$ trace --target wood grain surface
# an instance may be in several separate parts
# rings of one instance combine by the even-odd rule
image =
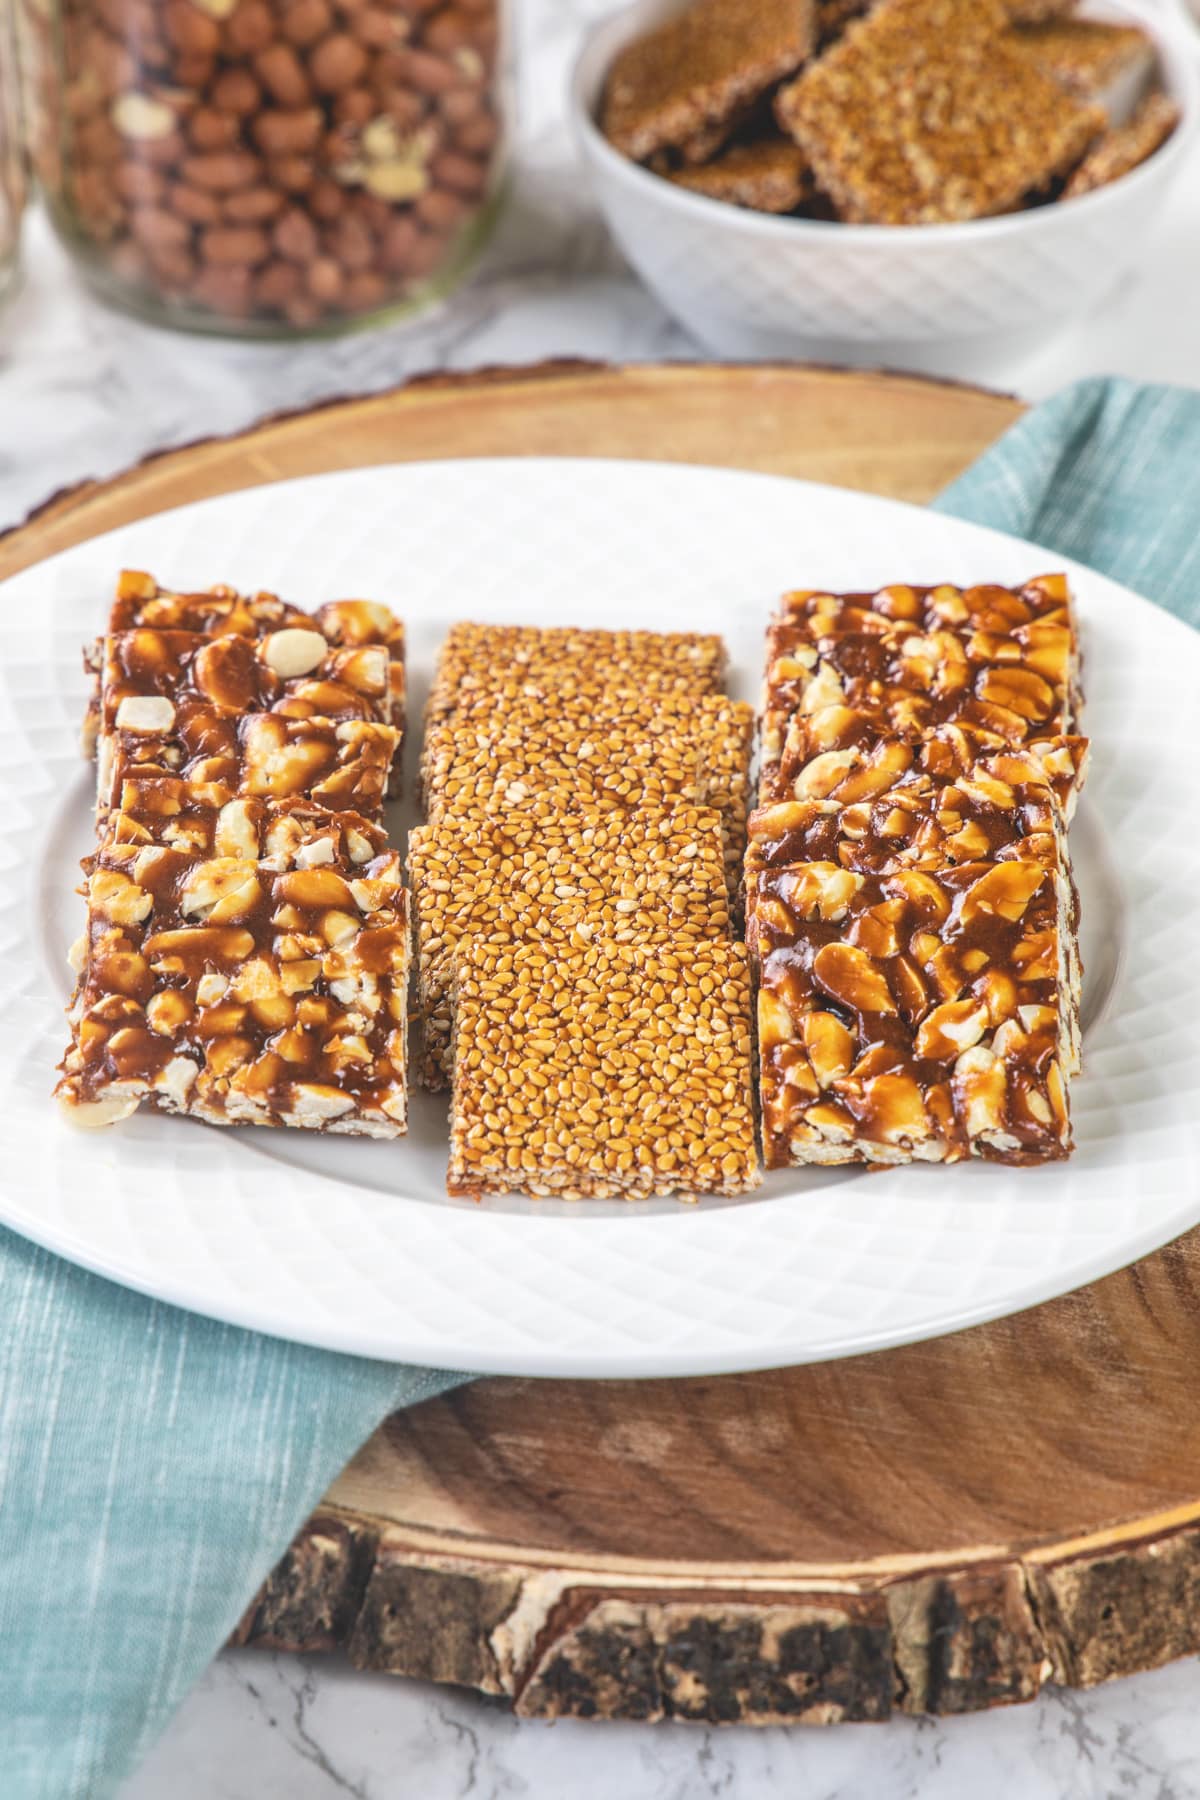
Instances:
[[[345,1648],[358,1666],[477,1686],[529,1715],[827,1722],[921,1712],[954,1713],[1031,1698],[1046,1681],[1083,1686],[1200,1650],[1200,1232],[1128,1270],[1053,1304],[943,1340],[827,1365],[743,1377],[635,1384],[486,1380],[388,1420],[342,1475],[247,1612],[236,1641],[293,1649]],[[60,495],[0,542],[0,576],[121,523],[191,499],[296,474],[384,461],[508,453],[635,456],[767,469],[924,501],[983,450],[1021,411],[1004,397],[905,377],[769,366],[607,368],[565,364],[422,381],[393,393],[333,405],[154,459],[115,479]]]

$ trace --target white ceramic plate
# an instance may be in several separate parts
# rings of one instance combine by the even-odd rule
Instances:
[[[1194,939],[1200,876],[1200,806],[1188,733],[1200,680],[1200,636],[1114,584],[1074,568],[1083,620],[1093,773],[1072,834],[1084,909],[1086,1071],[1072,1089],[1078,1150],[1068,1165],[1016,1172],[993,1166],[776,1174],[749,1200],[700,1204],[449,1203],[444,1106],[419,1095],[408,1140],[387,1144],[268,1131],[227,1131],[147,1113],[101,1135],[70,1129],[48,1096],[64,1039],[65,949],[80,925],[75,863],[89,844],[89,775],[75,748],[85,689],[78,646],[100,626],[118,566],[150,567],[167,583],[269,586],[304,604],[360,593],[393,602],[407,619],[416,723],[439,641],[455,617],[721,630],[731,646],[736,692],[752,698],[759,682],[764,622],[783,587],[1022,580],[1061,561],[1012,539],[879,499],[772,478],[667,465],[509,460],[378,468],[268,486],[148,519],[50,560],[0,590],[0,1216],[19,1231],[110,1277],[191,1309],[297,1340],[387,1358],[484,1371],[593,1376],[711,1373],[827,1358],[938,1334],[1033,1304],[1129,1262],[1200,1219],[1200,965]]]

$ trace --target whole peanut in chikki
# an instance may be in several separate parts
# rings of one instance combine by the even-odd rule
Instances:
[[[774,83],[793,73],[815,49],[817,28],[814,0],[700,0],[679,17],[626,47],[616,58],[609,73],[600,114],[602,131],[621,152],[642,161],[663,150],[675,150],[688,162],[703,162],[718,150],[736,124]]]
[[[637,1199],[659,1194],[740,1194],[760,1183],[752,1097],[750,972],[745,945],[727,942],[652,946],[552,940],[506,944],[475,940],[463,950],[457,969],[449,1193],[469,1197],[516,1191],[541,1197]]]
[[[214,825],[213,847],[235,855],[106,838],[86,867],[87,926],[74,955],[79,981],[72,1012],[72,1038],[56,1093],[73,1123],[102,1127],[126,1117],[142,1103],[216,1124],[261,1124],[381,1137],[397,1137],[407,1126],[405,1029],[411,930],[397,855],[369,822],[312,809],[306,819],[285,808],[273,815],[227,817]]]
[[[1020,208],[1028,195],[1068,175],[1105,125],[1104,112],[1073,97],[1048,75],[1005,47],[1002,33],[1008,17],[1000,0],[880,0],[867,14],[850,24],[842,38],[779,91],[775,116],[810,162],[817,183],[846,222],[899,225],[969,220]]]

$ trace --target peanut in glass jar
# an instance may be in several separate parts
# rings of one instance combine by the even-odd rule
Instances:
[[[20,100],[16,54],[15,16],[11,0],[0,0],[0,300],[4,297],[15,283],[18,266],[21,221],[26,197],[23,142],[20,126]]]
[[[35,163],[58,230],[102,295],[157,322],[238,335],[281,336],[342,330],[427,303],[448,291],[482,240],[497,205],[503,147],[502,0],[21,0],[39,74],[34,78],[43,119],[35,135]]]

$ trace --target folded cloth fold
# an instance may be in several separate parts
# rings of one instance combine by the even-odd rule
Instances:
[[[127,1292],[0,1230],[0,1788],[6,1800],[104,1800],[137,1762],[236,1623],[261,1582],[350,1456],[388,1413],[443,1391],[468,1377],[328,1354],[204,1320]],[[940,509],[1031,539],[1112,575],[1195,624],[1200,618],[1200,394],[1098,379],[1076,385],[1027,415],[936,502]]]

